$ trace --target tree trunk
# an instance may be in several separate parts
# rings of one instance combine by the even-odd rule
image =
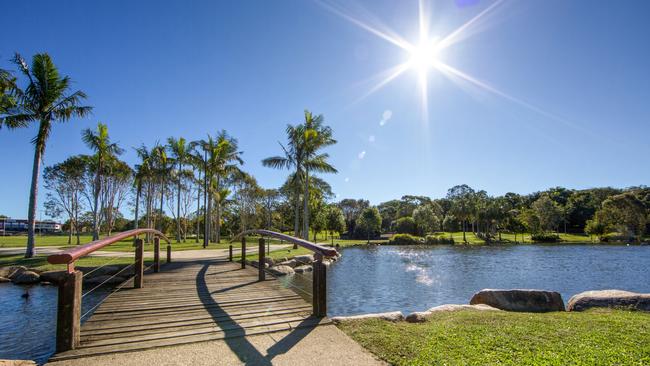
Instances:
[[[216,202],[216,243],[220,243],[221,217],[221,203],[222,199],[220,189],[220,176],[217,176],[217,184],[216,189],[219,195],[218,199]]]
[[[299,212],[300,208],[299,195],[298,189],[294,186],[295,190],[294,215],[294,237],[298,238],[299,236]],[[294,243],[293,248],[294,249],[298,249],[298,245]]]
[[[164,200],[165,186],[165,181],[163,178],[161,181],[160,201],[160,210],[158,214],[160,215],[159,230],[161,233],[163,230],[163,220],[164,216],[163,207]]]
[[[181,175],[182,165],[180,159],[179,161],[178,174],[177,197],[177,213],[176,217],[177,225],[177,233],[176,237],[177,243],[180,242],[180,238],[181,234],[180,233],[181,229],[180,216],[180,211],[181,179]]]
[[[40,171],[40,166],[42,155],[42,150],[37,144],[35,148],[31,183],[28,210],[28,237],[25,258],[32,258],[34,254],[35,232],[35,226],[37,206],[38,182]]]
[[[134,229],[137,229],[139,225],[138,221],[139,219],[139,203],[141,192],[141,182],[142,181],[138,180],[136,190],[135,214],[134,227]]]
[[[199,176],[198,180],[199,184],[197,184],[197,206],[196,221],[197,219],[196,226],[196,234],[195,243],[199,243],[200,222],[200,217],[201,191],[201,187],[200,183],[201,179],[201,171],[199,168]]]
[[[463,238],[464,243],[467,243],[466,236],[466,220],[463,220],[462,222]]]
[[[309,174],[307,169],[305,169],[305,184],[304,188],[303,207],[303,238],[306,240],[310,239],[308,234],[309,230]]]

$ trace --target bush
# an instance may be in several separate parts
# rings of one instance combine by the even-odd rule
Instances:
[[[417,245],[424,244],[424,240],[421,238],[408,234],[396,234],[389,240],[389,244],[394,245]]]
[[[404,217],[397,219],[395,222],[395,230],[397,233],[404,234],[408,234],[415,235],[416,233],[417,227],[415,221],[412,217]]]
[[[425,239],[425,244],[429,245],[450,244],[455,244],[453,237],[440,237],[432,235],[427,235]]]
[[[552,233],[539,233],[537,234],[533,234],[531,237],[532,241],[537,242],[541,242],[552,243],[561,241],[560,237],[558,234]]]
[[[623,235],[616,233],[609,233],[611,234],[606,234],[599,238],[601,242],[612,243],[627,243],[634,242],[635,238],[628,235]]]

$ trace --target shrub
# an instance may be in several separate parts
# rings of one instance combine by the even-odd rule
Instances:
[[[425,239],[425,244],[429,245],[448,244],[455,244],[453,237],[440,237],[432,235],[427,235]]]
[[[404,234],[408,234],[415,235],[417,229],[415,221],[412,217],[403,217],[398,219],[397,219],[395,223],[395,229],[397,233]]]
[[[558,234],[552,233],[539,233],[537,234],[533,234],[531,237],[532,241],[537,242],[541,242],[552,243],[561,241],[560,237]]]
[[[389,244],[394,245],[415,245],[424,244],[424,240],[421,238],[408,234],[396,234],[389,240]]]

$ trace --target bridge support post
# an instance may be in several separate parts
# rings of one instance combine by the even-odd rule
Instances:
[[[135,263],[134,267],[135,271],[134,282],[134,288],[143,288],[144,264],[144,247],[142,239],[135,239]]]
[[[241,267],[243,270],[246,266],[246,239],[245,237],[246,236],[242,237],[241,246]]]
[[[168,244],[167,247],[167,258],[166,263],[171,263],[172,261],[172,249],[171,244]]]
[[[323,317],[327,315],[326,286],[326,267],[323,261],[323,256],[319,253],[314,253],[313,272],[313,280],[312,297],[313,315],[319,317]]]
[[[232,262],[233,260],[233,246],[231,245],[229,245],[229,261]]]
[[[154,265],[153,267],[154,273],[158,273],[160,269],[160,238],[155,236],[154,241]]]
[[[258,261],[258,280],[260,281],[264,281],[265,279],[265,264],[266,266],[265,259],[265,239],[260,237],[259,241],[258,252],[259,256]]]
[[[57,323],[56,336],[56,352],[62,352],[74,349],[80,344],[80,324],[81,310],[82,288],[82,282],[83,274],[79,271],[75,271],[66,275],[59,284],[58,293]]]

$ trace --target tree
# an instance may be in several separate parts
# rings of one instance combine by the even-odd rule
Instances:
[[[345,229],[345,219],[344,215],[342,211],[338,206],[334,205],[327,205],[325,212],[325,229],[329,232],[333,245],[334,243],[334,237],[333,232],[337,232],[342,233]]]
[[[365,233],[368,242],[369,244],[371,236],[376,236],[380,232],[382,219],[377,208],[375,207],[371,207],[363,210],[359,217],[357,221],[357,228]]]
[[[415,220],[411,216],[406,216],[400,218],[395,221],[395,232],[402,234],[406,234],[417,235],[417,226]]]
[[[337,205],[342,211],[344,215],[346,222],[346,226],[349,236],[356,232],[356,220],[366,208],[370,207],[370,204],[368,200],[358,199],[360,200],[350,199],[342,199]]]
[[[602,207],[596,214],[596,219],[606,226],[617,227],[622,235],[629,235],[635,237],[638,242],[641,241],[647,225],[650,208],[646,199],[645,192],[635,191],[630,191],[610,197],[603,202]]]
[[[425,204],[420,206],[413,211],[413,219],[418,229],[423,236],[429,233],[434,231],[436,227],[439,227],[440,223],[440,219],[436,214],[431,204]]]
[[[594,234],[596,236],[601,240],[604,235],[607,231],[607,226],[596,218],[595,219],[587,220],[585,227],[585,233],[592,237],[592,242]]]
[[[86,129],[82,131],[82,139],[88,148],[95,152],[92,158],[95,172],[95,178],[93,184],[93,201],[92,208],[94,216],[93,223],[93,240],[99,239],[100,221],[100,210],[99,199],[102,192],[102,181],[108,173],[106,167],[112,159],[124,152],[117,144],[110,141],[107,126],[100,122],[97,126],[97,130]]]
[[[48,190],[47,199],[45,205],[51,217],[56,217],[60,216],[52,213],[64,211],[67,214],[70,227],[68,239],[68,244],[71,244],[72,232],[76,232],[77,245],[80,244],[80,229],[78,223],[78,216],[83,207],[79,198],[80,193],[83,191],[83,177],[85,166],[84,159],[79,156],[74,156],[67,159],[63,162],[44,169],[44,186]]]
[[[471,217],[473,206],[473,200],[474,190],[466,184],[454,186],[447,191],[447,198],[452,201],[453,205],[452,204],[451,214],[458,219],[461,223],[463,234],[463,241],[467,243],[466,235],[467,227],[467,220]]]
[[[531,207],[539,222],[539,228],[543,231],[552,231],[557,228],[562,219],[562,212],[560,206],[547,195],[543,195],[533,203]]]
[[[175,177],[177,185],[177,189],[176,196],[177,200],[176,207],[176,239],[177,243],[180,242],[181,222],[180,214],[181,206],[181,191],[182,185],[183,167],[187,160],[189,155],[189,147],[186,143],[186,141],[182,136],[178,139],[171,137],[168,140],[168,145],[167,147],[176,164]]]
[[[15,94],[16,90],[16,79],[10,72],[6,70],[0,69],[0,128],[2,128],[3,122],[3,116],[16,106]]]
[[[34,239],[40,166],[51,131],[53,122],[58,121],[65,122],[74,117],[84,117],[90,113],[92,108],[88,106],[80,106],[81,102],[86,98],[86,94],[81,91],[69,92],[71,80],[66,76],[62,77],[48,54],[44,53],[33,55],[31,68],[17,52],[13,60],[27,81],[27,86],[23,89],[16,87],[15,92],[16,106],[7,112],[2,118],[1,124],[11,129],[25,127],[32,122],[38,122],[39,126],[37,134],[31,142],[35,145],[29,198],[28,217],[28,236],[25,257],[30,259],[34,254]]]

